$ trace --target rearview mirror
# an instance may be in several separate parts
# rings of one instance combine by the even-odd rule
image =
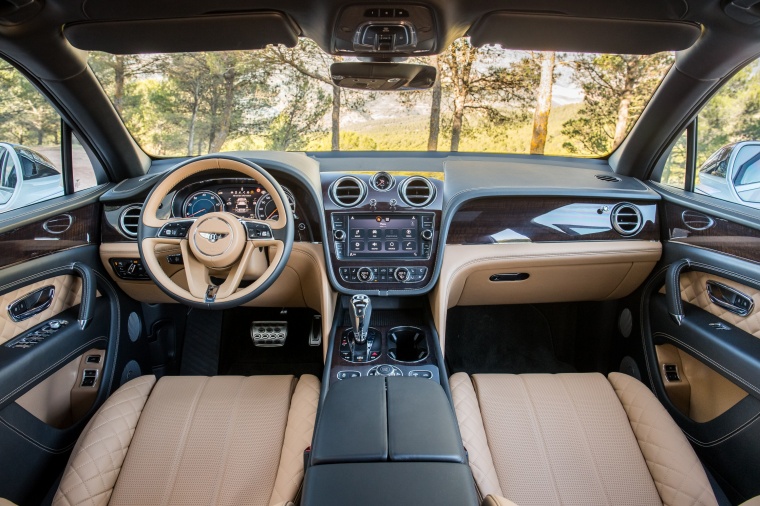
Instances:
[[[335,85],[340,87],[373,91],[389,91],[422,90],[431,88],[435,82],[437,75],[436,67],[416,64],[377,62],[339,62],[331,64],[330,71],[332,80]]]

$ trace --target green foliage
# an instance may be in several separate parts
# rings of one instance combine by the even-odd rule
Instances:
[[[60,120],[59,116],[40,93],[31,84],[27,79],[11,66],[6,64],[0,64],[0,141],[10,142],[32,146],[39,146],[47,144],[55,144],[59,143]]]

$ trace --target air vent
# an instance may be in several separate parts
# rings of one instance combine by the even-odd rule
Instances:
[[[687,210],[682,213],[682,221],[687,228],[696,231],[703,231],[711,228],[715,223],[713,219],[708,216],[697,212]]]
[[[612,210],[611,217],[611,225],[617,232],[624,236],[633,236],[640,232],[643,227],[643,220],[641,212],[635,205],[627,203],[620,203]]]
[[[366,187],[364,183],[356,177],[350,176],[344,176],[337,180],[333,185],[331,191],[332,200],[338,205],[342,207],[353,207],[359,204],[364,198],[366,194]]]
[[[121,232],[125,235],[131,238],[136,238],[138,234],[139,220],[142,207],[137,205],[133,205],[126,208],[121,214],[119,223]]]
[[[415,207],[423,207],[429,204],[434,200],[436,193],[435,187],[432,182],[425,178],[420,176],[412,176],[405,180],[399,191],[400,197],[409,205]]]
[[[616,183],[617,182],[621,182],[621,179],[615,176],[607,175],[596,175],[595,177],[600,180],[603,181],[608,182],[612,182]]]

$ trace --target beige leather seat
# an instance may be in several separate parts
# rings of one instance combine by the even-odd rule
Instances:
[[[305,375],[298,380],[290,376],[231,377],[165,377],[157,382],[153,376],[143,376],[124,385],[111,396],[88,424],[74,449],[54,500],[53,505],[270,505],[285,504],[295,498],[303,478],[303,452],[311,443],[321,383],[315,376]]]
[[[489,506],[516,504],[520,506],[561,504],[596,505],[717,505],[716,499],[700,462],[683,433],[649,389],[633,378],[615,372],[607,378],[600,374],[473,375],[458,373],[451,377],[450,386],[464,444],[468,451],[471,467],[479,490]]]

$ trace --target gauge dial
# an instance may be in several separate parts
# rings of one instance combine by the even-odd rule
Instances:
[[[375,190],[380,191],[388,191],[393,187],[394,183],[394,179],[392,175],[386,172],[379,172],[370,177],[370,184]]]
[[[183,210],[184,217],[190,218],[199,217],[211,212],[217,212],[223,210],[223,205],[222,201],[216,193],[204,190],[192,194],[184,201]]]
[[[256,214],[255,212],[256,219],[263,220],[275,220],[279,219],[279,212],[270,194],[266,191],[262,191],[262,195],[258,200],[256,206]],[[293,213],[295,213],[295,201],[293,195],[287,188],[283,187],[284,193],[285,193],[289,204]]]

